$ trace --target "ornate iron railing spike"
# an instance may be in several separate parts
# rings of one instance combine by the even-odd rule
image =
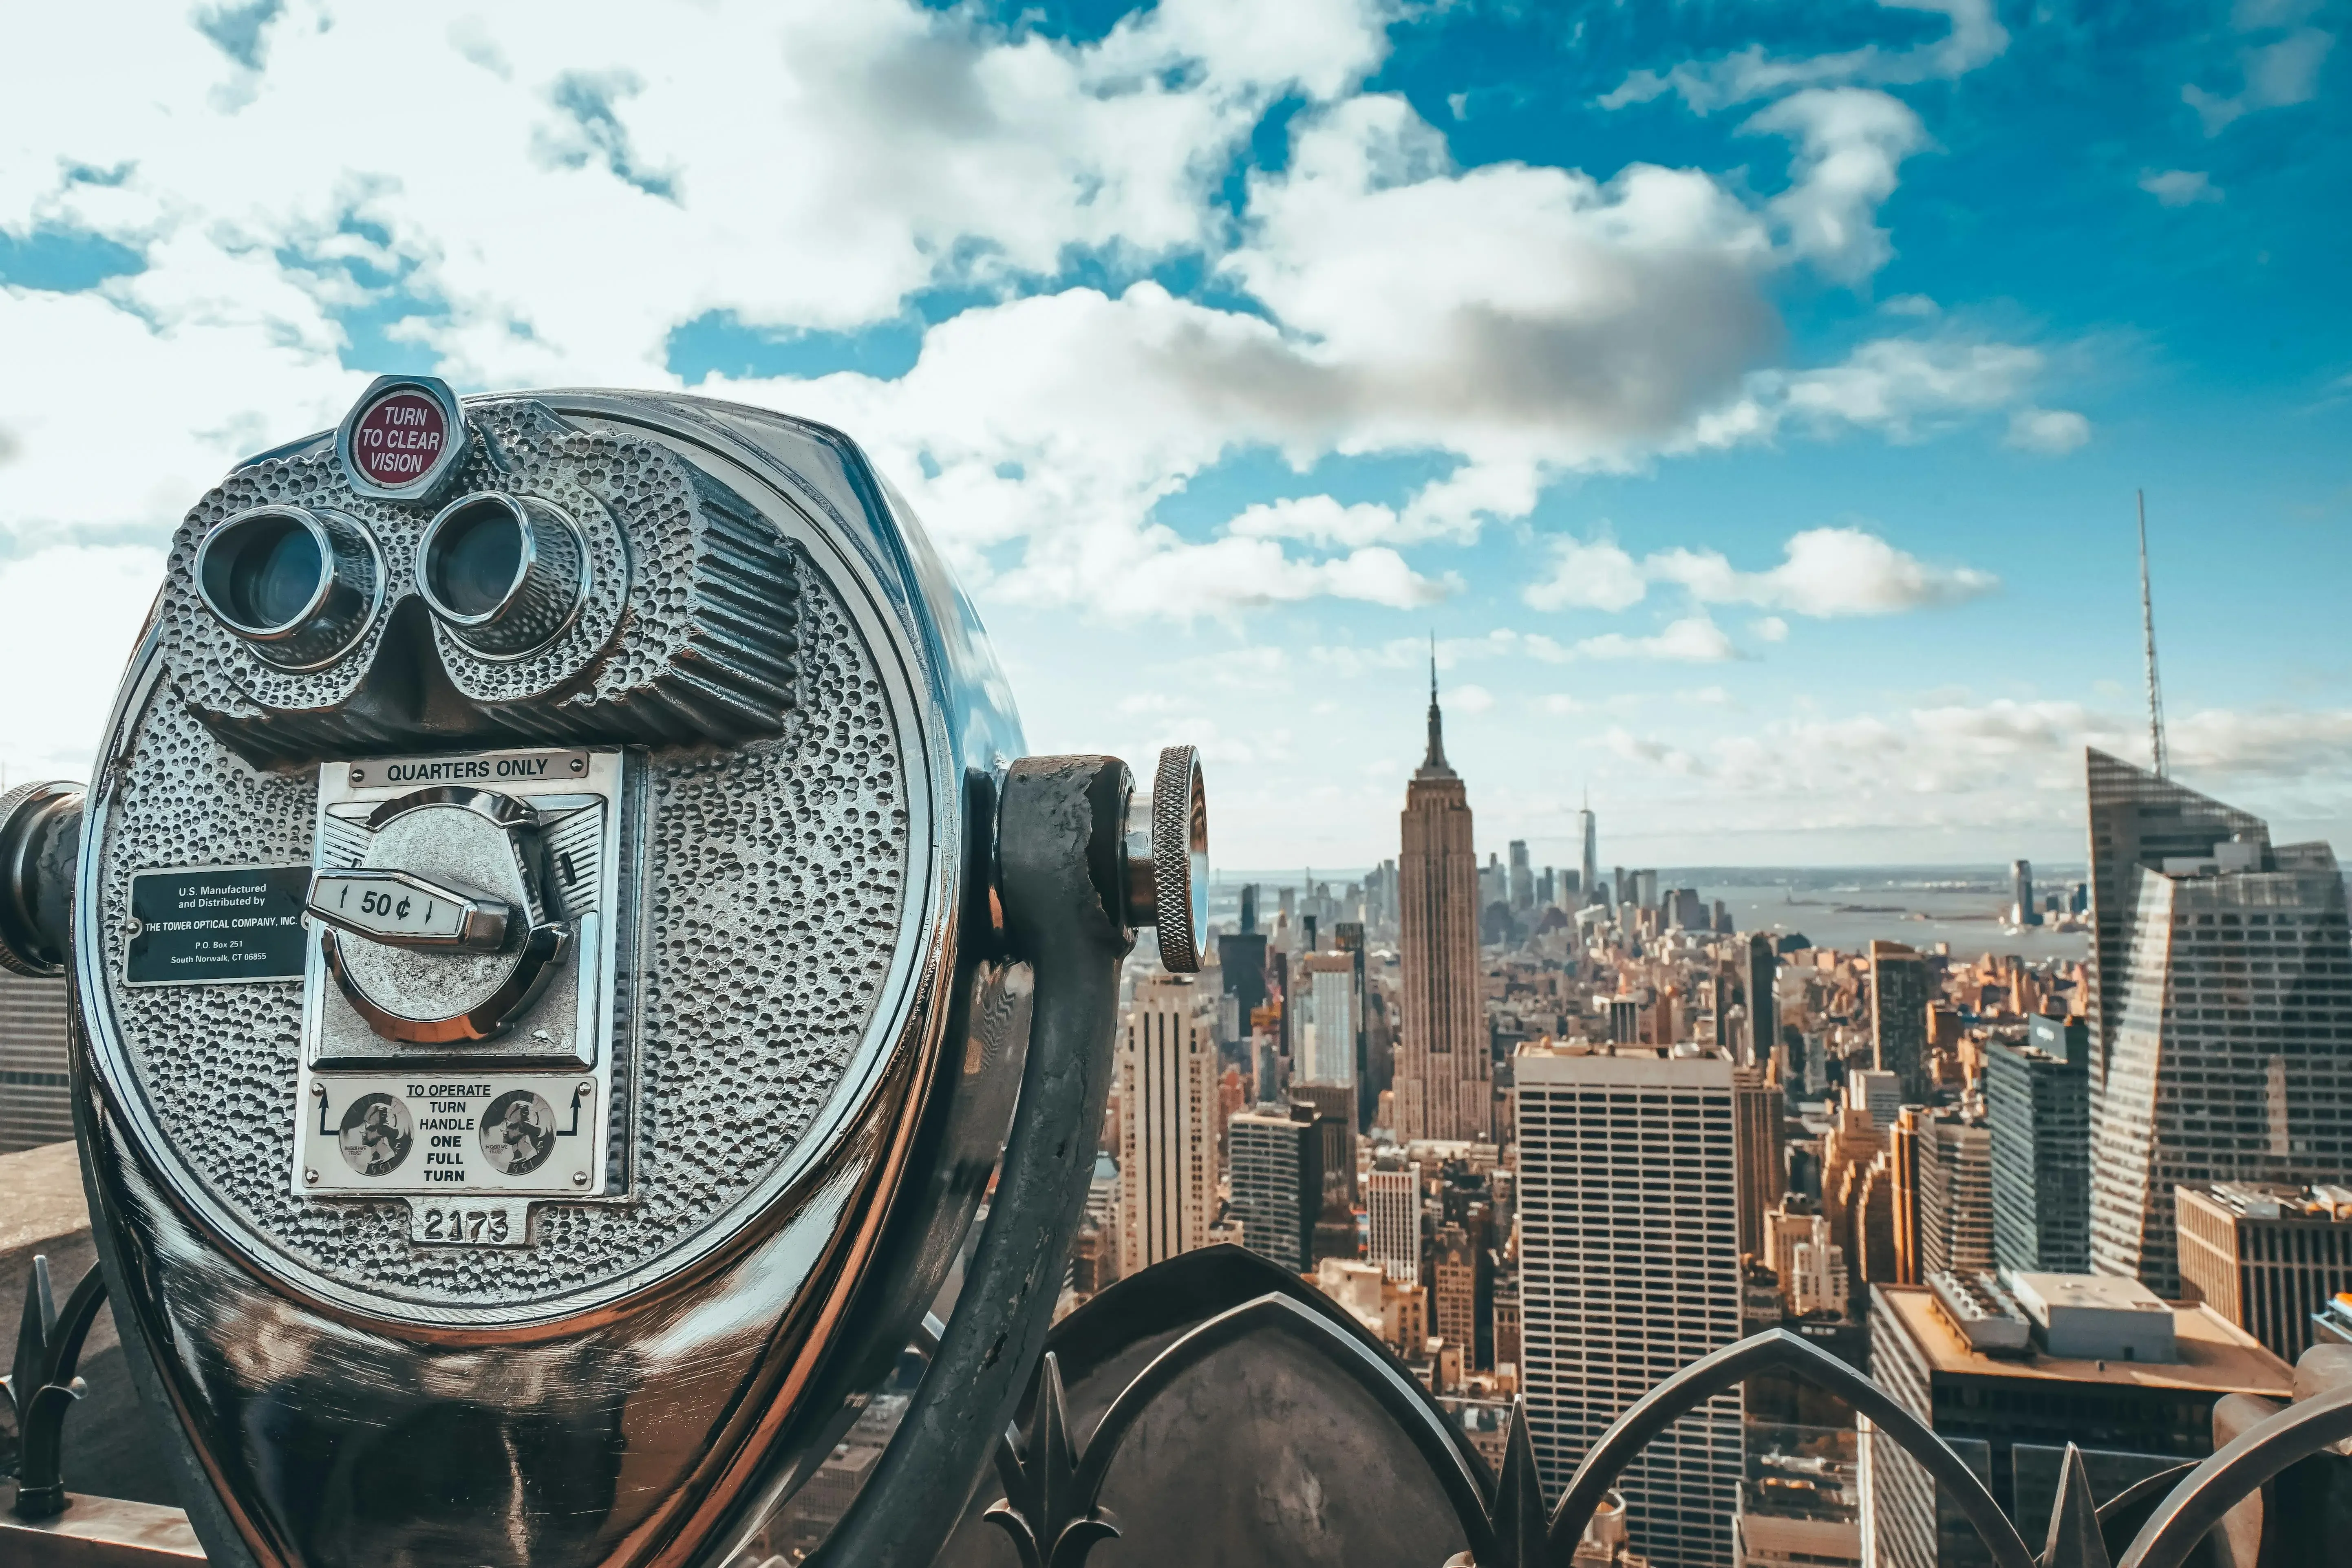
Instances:
[[[1877,1436],[1891,1437],[1948,1490],[2001,1568],[2036,1568],[2019,1532],[1974,1470],[1913,1414],[1853,1368],[1784,1329],[1772,1329],[1726,1347],[1680,1370],[1626,1409],[1585,1455],[1552,1517],[1549,1538],[1553,1568],[1568,1568],[1579,1539],[1611,1484],[1653,1439],[1678,1418],[1763,1371],[1780,1370],[1802,1376],[1840,1397],[1877,1426]]]
[[[2297,1402],[2244,1432],[2198,1465],[2166,1495],[2126,1548],[2118,1568],[2182,1568],[2199,1544],[2231,1508],[2294,1463],[2352,1436],[2352,1385]]]
[[[61,1313],[55,1308],[47,1258],[37,1254],[29,1278],[10,1375],[0,1381],[15,1417],[18,1436],[17,1493],[12,1510],[20,1519],[37,1520],[55,1516],[68,1506],[61,1471],[63,1422],[85,1386],[75,1373],[84,1341],[106,1294],[102,1272],[94,1265],[77,1285]]]
[[[2039,1568],[2112,1568],[2112,1560],[2103,1538],[2083,1454],[2075,1443],[2067,1443],[2055,1500]]]
[[[1118,1527],[1097,1502],[1098,1479],[1092,1487],[1082,1486],[1067,1426],[1066,1395],[1056,1354],[1048,1350],[1039,1363],[1026,1432],[1009,1427],[998,1447],[997,1465],[1007,1496],[987,1510],[984,1517],[1001,1526],[1011,1539],[1024,1568],[1080,1568],[1095,1542],[1118,1536]]]
[[[1492,1560],[1479,1559],[1479,1568],[1546,1568],[1548,1527],[1539,1472],[1535,1459],[1523,1396],[1514,1396],[1505,1453],[1490,1516],[1493,1537]]]

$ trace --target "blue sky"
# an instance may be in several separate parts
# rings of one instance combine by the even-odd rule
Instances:
[[[1435,635],[1454,759],[1469,779],[1484,850],[1521,837],[1564,860],[1580,793],[1602,814],[1604,861],[1735,864],[2079,859],[2081,746],[2145,751],[2131,496],[2145,487],[2176,771],[2300,837],[2347,837],[2352,711],[2341,605],[2352,582],[2352,314],[2342,302],[2352,164],[2342,5],[842,5],[361,7],[267,1],[159,12],[143,26],[68,8],[13,22],[0,106],[0,659],[44,674],[0,694],[0,759],[12,777],[80,772],[175,519],[236,456],[331,423],[373,372],[429,368],[470,391],[577,383],[689,387],[838,422],[910,496],[992,626],[1039,751],[1205,747],[1222,862],[1356,865],[1391,853]]]

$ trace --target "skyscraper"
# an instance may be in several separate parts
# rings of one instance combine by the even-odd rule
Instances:
[[[1925,961],[1916,950],[1900,943],[1874,939],[1868,946],[1872,977],[1872,1018],[1874,1068],[1897,1074],[1905,1103],[1926,1104],[1932,1095],[1933,1080],[1927,1040],[1927,988]]]
[[[2195,1296],[2225,1318],[2253,1334],[2274,1353],[2292,1363],[2319,1337],[2314,1321],[2340,1292],[2352,1291],[2352,1189],[2341,1185],[2299,1188],[2278,1184],[2183,1184],[2176,1190],[2181,1276]]]
[[[1512,840],[1508,846],[1507,889],[1508,902],[1514,912],[1523,912],[1532,908],[1535,901],[1533,873],[1528,843],[1524,840]]]
[[[2089,1270],[2089,1097],[2087,1026],[2082,1019],[2029,1019],[2029,1038],[2022,1047],[1993,1042],[1986,1051],[1983,1079],[1991,1142],[1995,1262],[2005,1270],[2084,1274]]]
[[[1192,978],[1172,975],[1139,982],[1128,1014],[1117,1067],[1120,1112],[1119,1196],[1120,1202],[1119,1273],[1124,1278],[1167,1258],[1206,1245],[1216,1205],[1218,1128],[1217,1052],[1202,1024]]]
[[[1761,1068],[1739,1067],[1734,1072],[1735,1117],[1738,1132],[1737,1222],[1740,1253],[1761,1257],[1764,1250],[1764,1215],[1783,1198],[1786,1187],[1784,1157],[1785,1100],[1779,1085],[1768,1082]]]
[[[1767,1062],[1777,1041],[1779,1024],[1777,992],[1778,953],[1771,936],[1758,932],[1748,939],[1746,987],[1748,1026],[1748,1064],[1761,1067]],[[1790,1061],[1788,1071],[1792,1081],[1802,1083],[1802,1063]]]
[[[1599,868],[1597,854],[1597,823],[1588,801],[1578,814],[1581,851],[1580,872],[1580,889],[1585,900],[1593,898],[1598,884]]]
[[[2021,858],[2012,862],[2011,871],[2012,888],[2011,922],[2020,926],[2037,925],[2042,922],[2035,910],[2030,861]]]
[[[1243,1222],[1244,1245],[1293,1274],[1313,1268],[1313,1237],[1322,1198],[1320,1136],[1314,1105],[1300,1103],[1283,1108],[1267,1107],[1234,1115],[1227,1125],[1232,1209]]]
[[[1537,1460],[1549,1493],[1556,1497],[1583,1455],[1617,1415],[1671,1373],[1740,1337],[1743,1289],[1737,1212],[1738,1161],[1732,1062],[1685,1046],[1681,1054],[1621,1047],[1613,1054],[1523,1047],[1514,1059],[1518,1113],[1524,1386]],[[1621,1479],[1635,1545],[1661,1568],[1714,1568],[1731,1560],[1731,1527],[1742,1471],[1739,1396],[1736,1391],[1713,1399],[1654,1439]]]
[[[1927,1121],[1916,1148],[1918,1252],[1920,1278],[1948,1270],[1968,1277],[1994,1268],[1991,1140],[1987,1128],[1947,1113]]]
[[[2102,993],[2112,988],[2119,998],[2125,977],[2126,942],[2137,903],[2137,877],[2141,868],[2160,868],[2168,858],[2210,857],[2217,844],[2241,835],[2268,835],[2260,818],[2221,804],[2095,749],[2086,749],[2091,910],[2094,930],[2088,1018],[2095,1047],[2094,1076],[2104,1074],[2119,1012],[2108,1006]]]
[[[1478,964],[1480,907],[1472,816],[1464,783],[1445,761],[1433,658],[1425,760],[1408,785],[1399,865],[1402,1027],[1394,1084],[1399,1136],[1402,1141],[1486,1139],[1492,1136],[1490,1072]]]
[[[1354,1085],[1360,1029],[1358,1013],[1359,964],[1357,956],[1341,951],[1306,954],[1293,969],[1293,1005],[1297,1008],[1295,1064],[1299,1080],[1319,1084]]]
[[[1386,1157],[1366,1174],[1366,1202],[1370,1229],[1368,1260],[1381,1265],[1387,1279],[1404,1285],[1418,1286],[1422,1272],[1422,1205],[1420,1164]]]
[[[2091,1247],[2095,1270],[2137,1276],[2168,1300],[2180,1294],[2173,1188],[2180,1182],[2332,1183],[2352,1168],[2352,946],[2344,886],[2333,852],[2323,843],[2273,846],[2263,821],[2093,750],[2088,756],[2095,942]]]

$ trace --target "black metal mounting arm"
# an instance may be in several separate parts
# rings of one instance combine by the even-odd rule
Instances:
[[[997,858],[1009,947],[1034,973],[1032,1024],[1016,1120],[1001,1163],[989,1218],[953,1313],[899,1429],[871,1479],[812,1562],[861,1568],[929,1568],[961,1518],[992,1448],[1013,1415],[1042,1353],[1070,1241],[1081,1218],[1109,1085],[1120,966],[1134,940],[1120,918],[1122,816],[1132,784],[1124,763],[1106,755],[1024,759],[1010,768],[999,813]]]
[[[32,1521],[54,1517],[68,1507],[61,1468],[63,1420],[83,1392],[83,1383],[74,1374],[86,1337],[106,1294],[102,1271],[93,1265],[76,1287],[61,1313],[55,1308],[47,1257],[35,1256],[11,1371],[0,1383],[15,1419],[18,1437],[17,1493],[12,1510],[17,1518]]]

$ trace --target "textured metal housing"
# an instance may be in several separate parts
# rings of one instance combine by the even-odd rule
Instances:
[[[754,503],[709,469],[627,426],[584,428],[537,399],[488,400],[469,406],[467,447],[453,480],[467,489],[533,497],[563,515],[585,542],[587,589],[577,610],[551,639],[519,657],[485,657],[427,612],[416,591],[417,551],[433,509],[355,493],[324,437],[237,468],[191,511],[174,537],[157,617],[165,668],[188,706],[242,755],[258,763],[436,745],[578,741],[721,742],[780,734],[799,690],[798,554]],[[384,606],[353,645],[314,669],[291,671],[269,664],[205,610],[192,577],[196,552],[211,529],[232,516],[267,505],[334,510],[359,521],[383,552]],[[410,646],[423,639],[433,657],[417,658]]]
[[[596,587],[571,626],[541,653],[494,665],[455,647],[414,598],[392,604],[346,657],[310,675],[268,670],[233,643],[186,591],[192,545],[211,521],[264,501],[329,505],[363,518],[401,587],[431,509],[351,495],[323,437],[254,461],[205,498],[174,543],[168,584],[109,725],[78,876],[75,941],[85,1165],[125,1338],[148,1345],[149,1390],[194,1430],[211,1502],[191,1510],[217,1560],[320,1564],[400,1560],[651,1562],[729,1531],[811,1453],[859,1376],[903,1346],[969,1221],[986,1169],[965,1156],[1002,1145],[1021,1052],[998,1044],[1012,973],[967,922],[972,875],[989,866],[990,781],[1021,746],[1008,696],[966,605],[848,440],[818,426],[682,398],[554,393],[470,404],[464,485],[542,495],[583,525]],[[424,1247],[401,1202],[305,1197],[287,1190],[302,1016],[299,982],[135,990],[121,985],[130,874],[145,866],[308,861],[320,760],[553,742],[633,743],[645,784],[622,835],[625,878],[613,1097],[632,1119],[614,1195],[541,1204],[530,1247]],[[266,1406],[274,1436],[257,1447],[238,1434]],[[446,1500],[433,1510],[391,1509],[394,1493]]]

